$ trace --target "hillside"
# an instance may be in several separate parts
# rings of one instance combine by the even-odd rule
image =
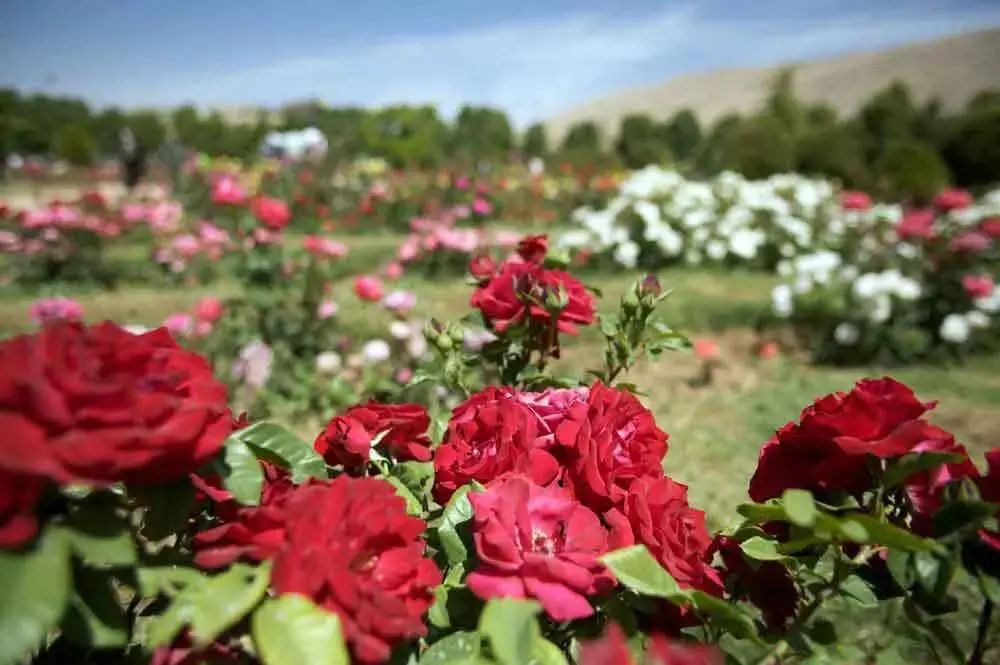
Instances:
[[[579,121],[591,120],[597,123],[606,137],[616,134],[622,117],[631,113],[644,113],[661,120],[684,108],[691,108],[704,123],[709,123],[730,112],[749,113],[762,103],[769,82],[780,69],[791,66],[795,68],[796,94],[808,103],[830,103],[845,115],[851,113],[876,92],[898,78],[907,84],[916,100],[921,101],[937,96],[948,110],[959,107],[980,90],[1000,87],[1000,29],[992,29],[907,45],[877,52],[856,53],[828,59],[758,68],[724,69],[680,77],[655,85],[623,91],[560,114],[545,123],[552,141],[559,141],[570,126]]]

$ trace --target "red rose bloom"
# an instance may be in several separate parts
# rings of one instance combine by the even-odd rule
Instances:
[[[958,189],[946,189],[941,192],[935,197],[933,202],[935,207],[943,211],[948,211],[966,208],[972,203],[972,197],[970,193],[964,190]]]
[[[37,535],[38,529],[35,507],[45,486],[45,479],[10,472],[0,468],[0,549],[15,548],[27,543]]]
[[[159,648],[153,653],[149,665],[206,665],[237,664],[245,661],[240,651],[227,645],[216,642],[211,643],[201,648],[195,647],[189,635],[189,631],[185,630],[171,645]]]
[[[433,604],[433,589],[442,582],[440,572],[432,560],[424,557],[425,546],[420,537],[426,526],[424,521],[407,514],[404,501],[387,482],[376,479],[341,476],[327,484],[316,484],[299,488],[287,502],[286,543],[275,559],[271,582],[279,594],[298,593],[311,599],[318,605],[338,615],[354,658],[363,663],[379,663],[387,661],[395,644],[424,636],[427,631],[422,616]]]
[[[517,253],[523,261],[532,264],[541,265],[546,257],[548,245],[547,235],[535,235],[533,236],[526,236],[519,241],[517,248]]]
[[[482,254],[474,257],[469,264],[469,271],[472,276],[478,280],[487,281],[493,277],[497,268],[497,263],[489,254]]]
[[[849,210],[862,211],[870,209],[872,205],[871,197],[867,193],[858,191],[844,191],[841,196],[841,205],[844,210]]]
[[[195,315],[199,321],[214,324],[222,317],[224,307],[222,301],[216,297],[205,297],[198,301],[194,309]]]
[[[928,426],[927,434],[929,438],[914,447],[911,452],[916,453],[932,452],[961,454],[965,459],[919,472],[906,479],[904,485],[913,513],[912,530],[927,537],[933,536],[933,516],[942,507],[941,494],[945,487],[952,482],[965,477],[974,478],[979,475],[977,468],[969,458],[967,449],[956,442],[953,435],[939,428]]]
[[[314,447],[330,465],[339,465],[353,469],[363,467],[369,460],[372,440],[379,434],[384,434],[377,445],[399,461],[426,461],[431,460],[430,441],[426,433],[429,426],[429,417],[425,408],[417,404],[383,404],[370,400],[367,404],[351,407],[344,415],[333,418],[314,443]]]
[[[872,484],[866,461],[867,455],[888,459],[904,455],[923,442],[937,438],[939,430],[920,418],[927,411],[935,406],[935,402],[921,403],[907,386],[890,378],[862,380],[848,393],[831,394],[813,403],[802,412],[799,423],[788,423],[762,448],[755,473],[750,482],[749,494],[754,501],[763,501],[780,496],[788,488],[801,488],[816,492],[829,491],[862,491]]]
[[[191,476],[195,486],[215,501],[214,512],[223,524],[195,534],[193,541],[195,554],[194,560],[199,567],[210,569],[223,568],[239,560],[257,562],[273,557],[284,542],[285,504],[296,488],[287,470],[263,461],[265,480],[259,504],[255,506],[246,506],[235,501],[229,492],[220,488],[218,478],[209,483],[197,476]]]
[[[987,461],[988,469],[986,474],[978,478],[977,483],[982,500],[991,503],[1000,504],[1000,446],[987,452],[985,456]],[[991,548],[1000,554],[1000,532],[982,529],[979,534],[983,544]]]
[[[895,230],[900,240],[907,240],[913,238],[928,239],[932,239],[935,234],[934,227],[935,219],[933,211],[920,209],[917,209],[906,212],[901,221],[896,225]]]
[[[721,665],[723,658],[717,649],[709,645],[670,640],[659,634],[652,635],[643,658],[639,662],[634,659],[625,636],[618,624],[610,623],[601,638],[583,644],[580,653],[579,665],[695,665]]]
[[[558,454],[567,459],[566,481],[585,505],[600,513],[620,504],[633,480],[647,476],[662,477],[662,461],[667,451],[667,434],[657,427],[652,413],[642,405],[632,393],[608,387],[597,381],[590,389],[587,401],[578,403],[570,408],[565,419],[556,430],[556,440],[559,445]]]
[[[289,223],[291,218],[291,214],[287,203],[279,199],[261,196],[254,199],[251,205],[251,209],[254,215],[264,226],[273,231],[282,231]]]
[[[509,389],[490,386],[472,396],[454,409],[442,442],[434,454],[435,482],[433,493],[438,503],[445,504],[458,488],[474,480],[486,483],[509,471],[517,470],[529,473],[536,483],[544,484],[553,480],[558,472],[558,464],[539,442],[539,437],[548,431],[540,429],[540,422],[533,410],[519,400],[516,393]]]
[[[545,269],[532,263],[518,263],[507,261],[501,265],[499,271],[491,280],[477,288],[471,299],[471,305],[479,309],[496,331],[502,332],[527,320],[549,327],[553,326],[561,332],[573,335],[577,334],[577,324],[588,325],[594,322],[594,305],[592,297],[580,282],[565,272]],[[562,291],[567,301],[554,322],[546,304],[547,299],[557,298]]]
[[[667,477],[655,478],[645,477],[632,482],[624,501],[623,511],[631,527],[635,543],[645,545],[652,555],[674,578],[682,588],[695,588],[721,597],[723,588],[720,576],[709,564],[712,540],[707,530],[704,512],[691,507],[688,502],[687,487]]]
[[[992,294],[994,286],[992,277],[988,274],[982,275],[967,275],[963,276],[961,281],[964,289],[968,296],[973,299],[980,299],[987,298]]]
[[[12,472],[47,477],[56,482],[105,485],[120,481],[138,484],[167,483],[187,476],[216,454],[231,430],[225,386],[215,379],[205,359],[178,346],[164,328],[136,336],[110,323],[85,328],[81,323],[57,322],[32,335],[23,335],[0,343],[0,428],[6,435],[0,439],[0,466]]]
[[[995,240],[1000,239],[1000,217],[990,217],[980,222],[978,228],[979,231],[986,236]]]
[[[609,551],[608,534],[597,516],[559,487],[542,488],[523,475],[510,475],[493,482],[485,492],[468,494],[474,510],[473,537],[480,560],[478,567],[468,575],[466,582],[469,589],[481,598],[508,597],[537,599],[547,614],[556,621],[566,621],[590,616],[595,613],[586,596],[613,588],[613,579],[597,558]]]
[[[787,568],[780,563],[772,561],[748,561],[740,547],[740,543],[728,536],[721,535],[716,536],[708,556],[718,552],[722,560],[721,577],[727,580],[727,585],[733,592],[733,597],[740,600],[748,598],[750,602],[761,610],[766,625],[772,630],[781,631],[796,614],[799,597],[799,592]]]

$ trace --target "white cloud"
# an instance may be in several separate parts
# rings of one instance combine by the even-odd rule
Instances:
[[[100,80],[78,81],[71,92],[110,102],[132,105],[169,105],[192,99],[204,105],[232,103],[278,103],[315,96],[334,104],[434,103],[448,115],[463,103],[491,104],[507,109],[518,124],[552,115],[562,109],[623,87],[709,67],[759,65],[906,42],[1000,23],[1000,6],[959,13],[942,8],[904,12],[880,11],[834,18],[734,21],[704,18],[693,4],[666,8],[652,15],[620,17],[595,13],[435,35],[421,35],[377,43],[346,45],[304,57],[277,59],[265,52],[254,54],[261,62],[248,62],[244,69],[223,72],[203,71],[150,81]]]

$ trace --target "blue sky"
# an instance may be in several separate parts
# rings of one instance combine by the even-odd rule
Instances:
[[[676,75],[721,67],[764,65],[882,47],[979,28],[1000,26],[999,0],[521,0],[355,0],[0,0],[0,85],[81,96],[98,105],[167,106],[191,101],[201,106],[250,103],[270,106],[314,96],[333,104],[435,103],[448,115],[464,101],[505,107],[520,125],[621,88],[657,82]]]

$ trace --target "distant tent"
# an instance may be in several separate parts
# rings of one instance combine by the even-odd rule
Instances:
[[[309,127],[301,130],[283,132],[271,131],[263,139],[260,150],[262,156],[276,158],[286,157],[297,160],[307,157],[317,157],[321,158],[326,155],[328,148],[328,139],[321,131],[314,127]]]

